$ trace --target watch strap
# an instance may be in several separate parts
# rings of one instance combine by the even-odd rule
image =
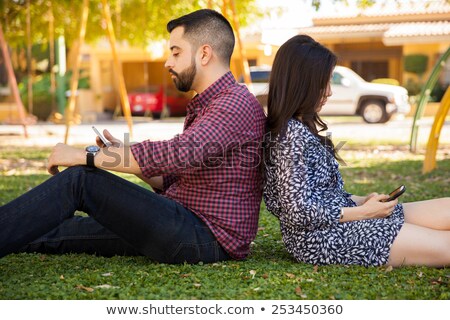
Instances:
[[[86,154],[87,166],[95,168],[94,157],[95,157],[95,153],[91,152],[87,152]]]

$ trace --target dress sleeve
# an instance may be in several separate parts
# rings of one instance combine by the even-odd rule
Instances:
[[[325,173],[329,170],[337,170],[325,159],[318,158],[314,162],[314,157],[323,155],[318,148],[323,148],[319,141],[314,141],[312,137],[304,132],[305,128],[293,132],[288,129],[283,145],[278,151],[277,172],[279,176],[277,189],[279,190],[281,210],[280,220],[285,223],[293,225],[297,228],[301,228],[307,231],[328,229],[331,225],[339,223],[341,205],[339,196],[332,189],[330,185],[330,192],[324,192],[323,190],[328,188],[321,185],[321,189],[316,187],[319,184],[323,184]]]

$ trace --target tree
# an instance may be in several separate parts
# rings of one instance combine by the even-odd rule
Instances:
[[[207,0],[180,0],[176,1],[158,0],[110,0],[111,14],[115,27],[116,37],[118,41],[126,40],[130,45],[147,46],[149,42],[167,37],[166,24],[169,20],[200,8],[206,8]],[[52,1],[55,30],[55,37],[63,35],[69,47],[78,34],[78,25],[82,1],[62,0],[32,0],[31,5],[31,34],[33,43],[48,43],[48,18],[49,2]],[[6,0],[0,2],[0,15],[1,23],[4,28],[8,44],[12,47],[24,46],[26,18],[26,0]],[[86,42],[91,43],[100,38],[105,36],[105,24],[101,11],[101,0],[92,0],[90,4],[89,19],[87,27]],[[249,24],[261,15],[257,8],[254,0],[241,0],[236,2],[240,25],[244,26]],[[221,6],[216,6],[219,11]]]

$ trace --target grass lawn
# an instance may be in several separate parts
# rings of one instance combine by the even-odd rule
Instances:
[[[120,257],[106,258],[80,254],[62,255],[14,254],[0,259],[0,299],[239,299],[450,299],[450,272],[448,268],[439,269],[420,267],[404,267],[395,269],[383,267],[314,266],[293,262],[286,252],[282,243],[277,220],[268,212],[262,203],[258,235],[252,246],[252,253],[246,261],[234,261],[205,265],[169,265],[154,263],[143,257]],[[386,149],[370,147],[344,150],[339,152],[348,165],[341,168],[348,192],[363,195],[374,191],[387,193],[403,182],[409,190],[402,197],[402,201],[413,201],[438,197],[449,196],[450,174],[450,158],[445,154],[438,162],[439,168],[430,174],[421,175],[422,156],[410,154],[404,150]],[[50,149],[10,148],[2,147],[0,151],[0,206],[48,178],[43,163]],[[136,177],[131,180],[140,183]]]

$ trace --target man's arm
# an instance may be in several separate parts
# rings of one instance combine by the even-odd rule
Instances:
[[[130,150],[130,148],[122,146],[116,147],[112,146],[110,147],[101,149],[94,158],[94,163],[96,167],[107,170],[138,175],[142,174],[141,169]],[[85,150],[66,145],[66,144],[58,143],[53,149],[51,154],[48,159],[47,169],[49,173],[54,174],[59,173],[58,166],[64,166],[69,167],[79,165],[86,165],[86,154]]]
[[[148,184],[155,190],[163,190],[163,178],[162,176],[158,176],[149,178],[144,177],[142,174],[136,174],[136,176]]]

